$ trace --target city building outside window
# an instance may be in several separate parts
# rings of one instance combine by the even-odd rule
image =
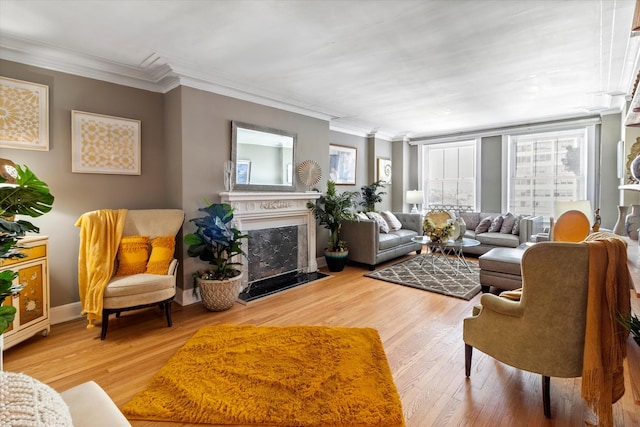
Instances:
[[[541,215],[547,217],[553,216],[554,201],[572,201],[588,199],[588,166],[590,147],[588,128],[561,131],[508,136],[509,167],[508,182],[508,210],[516,214]]]

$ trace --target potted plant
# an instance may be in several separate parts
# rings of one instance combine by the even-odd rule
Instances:
[[[243,239],[250,236],[242,234],[232,223],[233,217],[233,208],[228,204],[212,204],[207,202],[207,206],[198,210],[206,213],[206,216],[189,220],[194,223],[197,228],[194,233],[187,234],[183,239],[188,246],[187,252],[188,256],[198,258],[211,264],[208,269],[196,271],[194,275],[194,294],[199,288],[204,306],[211,311],[221,311],[231,308],[240,293],[242,285],[242,273],[238,267],[243,264],[237,258],[241,256],[247,256],[241,247]]]
[[[327,183],[327,189],[326,194],[320,196],[315,203],[308,201],[307,206],[312,212],[320,225],[329,230],[330,234],[327,246],[325,250],[325,257],[329,270],[333,272],[342,271],[345,265],[348,254],[348,249],[345,241],[341,239],[340,230],[342,221],[356,219],[356,215],[351,210],[354,206],[354,201],[357,193],[348,191],[338,194],[336,191],[336,185],[334,181],[329,180]]]
[[[15,215],[23,215],[33,217],[38,217],[50,211],[55,197],[50,193],[47,184],[39,180],[27,166],[21,167],[6,159],[0,159],[0,261],[6,259],[18,259],[26,256],[20,249],[19,240],[28,232],[38,233],[40,229],[28,221],[22,220],[15,220]],[[19,273],[11,270],[0,271],[0,368],[2,359],[1,355],[3,339],[2,335],[14,320],[17,309],[11,305],[2,305],[6,298],[19,292],[23,287],[19,284],[13,284]]]
[[[363,207],[363,212],[370,212],[375,211],[375,204],[381,202],[382,202],[382,195],[386,194],[386,192],[377,192],[378,188],[384,188],[381,179],[377,181],[372,183],[361,187],[361,199],[359,205]]]
[[[640,345],[640,320],[637,316],[631,313],[627,316],[621,315],[619,319],[620,323],[629,331],[633,339],[639,347]]]

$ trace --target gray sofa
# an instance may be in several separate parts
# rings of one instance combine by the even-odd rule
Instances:
[[[341,229],[342,238],[346,241],[349,249],[348,261],[369,265],[370,270],[374,270],[376,265],[389,260],[406,254],[413,251],[420,253],[422,249],[422,244],[412,242],[411,238],[422,235],[422,224],[420,214],[392,212],[402,224],[402,229],[385,233],[380,233],[378,224],[374,220],[343,221]]]
[[[516,248],[525,243],[529,242],[532,236],[543,231],[544,225],[542,216],[530,216],[519,218],[519,233],[515,235],[511,233],[487,232],[476,234],[475,229],[480,221],[485,218],[489,217],[493,218],[503,214],[498,213],[476,212],[460,212],[459,215],[462,216],[466,223],[465,237],[474,239],[480,242],[480,246],[469,247],[462,249],[465,254],[481,255],[494,248]]]

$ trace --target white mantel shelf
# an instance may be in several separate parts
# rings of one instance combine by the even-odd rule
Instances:
[[[625,190],[640,191],[640,184],[628,184],[624,185],[620,185],[619,188],[618,186],[619,190]]]
[[[320,193],[314,191],[308,192],[233,192],[224,192],[219,194],[223,202],[246,201],[265,201],[288,200],[297,200],[316,199],[320,197]]]

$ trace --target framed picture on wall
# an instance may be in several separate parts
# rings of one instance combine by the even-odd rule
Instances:
[[[377,180],[384,184],[391,184],[392,174],[391,160],[386,158],[377,158]]]
[[[338,145],[330,145],[329,174],[329,179],[333,181],[338,185],[356,185],[356,175],[357,149],[353,147],[342,146]]]
[[[141,122],[138,120],[121,118],[72,110],[72,172],[81,173],[141,175],[141,135],[140,130]]]
[[[247,160],[238,160],[236,166],[236,184],[250,184],[251,161]]]
[[[2,118],[0,122],[0,147],[19,149],[49,151],[49,145],[48,90],[48,86],[4,77],[0,77],[0,107],[3,111]]]

